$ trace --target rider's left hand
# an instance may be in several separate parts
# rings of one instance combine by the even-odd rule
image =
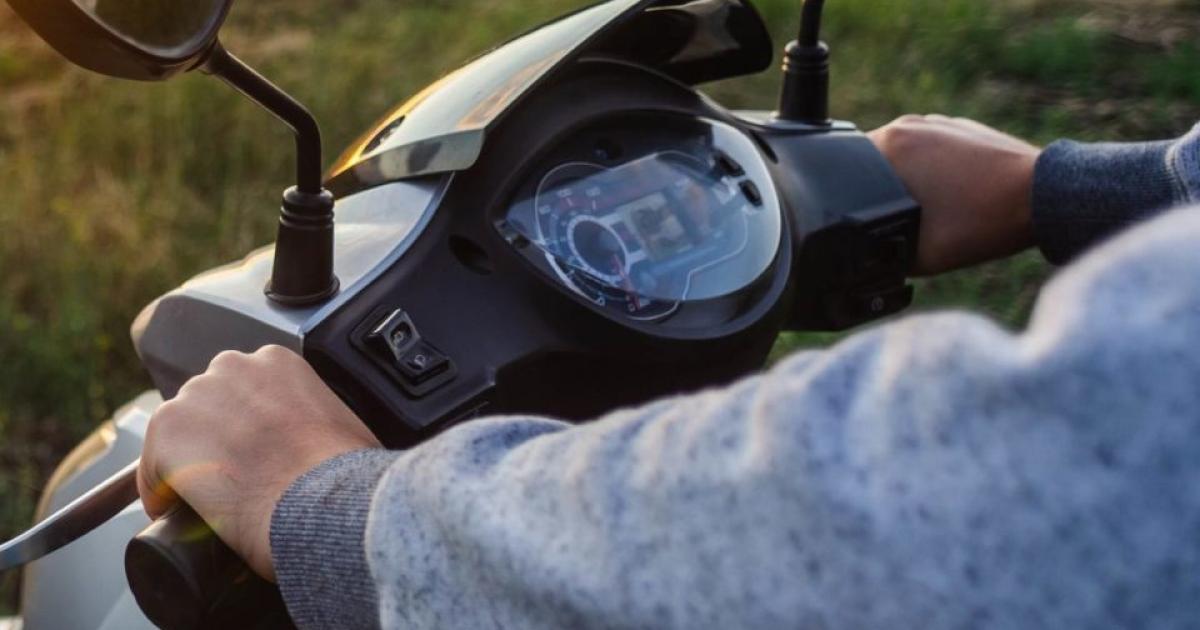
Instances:
[[[188,382],[174,399],[162,405],[151,420],[138,476],[139,493],[151,518],[161,517],[180,500],[190,505],[253,570],[267,579],[275,579],[269,538],[270,518],[281,495],[301,475],[330,458],[357,450],[381,447],[370,431],[321,380],[303,359],[282,347],[267,347],[251,355],[227,352],[215,358],[206,373]]]

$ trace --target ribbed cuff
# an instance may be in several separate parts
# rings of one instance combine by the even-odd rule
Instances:
[[[382,450],[368,450],[346,454],[323,463],[301,477],[286,491],[272,515],[270,538],[277,579],[290,615],[299,628],[379,628],[378,595],[369,570],[365,550],[365,533],[373,494],[383,475],[400,454]]]
[[[1054,264],[1065,264],[1087,249],[1131,225],[1186,201],[1187,195],[1184,185],[1171,166],[1173,141],[1126,144],[1085,144],[1069,141],[1059,141],[1046,148],[1036,165],[1033,195],[1033,225],[1038,244],[1047,259]]]

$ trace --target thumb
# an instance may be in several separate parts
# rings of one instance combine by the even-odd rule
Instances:
[[[140,463],[137,473],[137,490],[145,511],[152,520],[157,520],[171,510],[181,500],[176,492],[154,472],[152,462],[144,457]]]

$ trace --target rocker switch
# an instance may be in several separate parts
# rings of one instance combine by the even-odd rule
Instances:
[[[406,312],[398,309],[384,317],[362,337],[364,348],[384,364],[401,385],[415,395],[423,395],[443,384],[454,376],[450,359],[432,344],[423,338]]]
[[[442,373],[448,367],[448,359],[427,343],[419,342],[404,354],[398,366],[401,372],[413,383],[420,384]]]
[[[400,366],[403,362],[407,353],[421,341],[409,316],[402,310],[396,310],[382,320],[366,337],[367,345],[377,354],[394,365]]]

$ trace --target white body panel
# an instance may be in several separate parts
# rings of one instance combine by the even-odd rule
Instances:
[[[131,505],[117,517],[74,543],[28,566],[24,575],[22,610],[25,630],[80,630],[91,628],[106,630],[138,630],[155,628],[141,613],[126,583],[123,560],[126,543],[150,523],[139,502]],[[158,393],[146,393],[118,412],[114,418],[115,437],[106,451],[64,483],[50,498],[50,510],[56,510],[133,462],[140,454],[149,418],[162,401]]]
[[[133,339],[142,361],[160,392],[170,398],[190,378],[203,372],[213,357],[225,350],[252,352],[271,343],[302,352],[304,336],[354,297],[400,259],[424,231],[436,211],[448,178],[428,178],[417,181],[398,182],[375,188],[338,200],[336,210],[334,265],[343,290],[324,304],[301,308],[286,308],[271,302],[263,291],[271,275],[274,247],[267,247],[250,254],[244,260],[201,274],[148,306],[133,325]]]

